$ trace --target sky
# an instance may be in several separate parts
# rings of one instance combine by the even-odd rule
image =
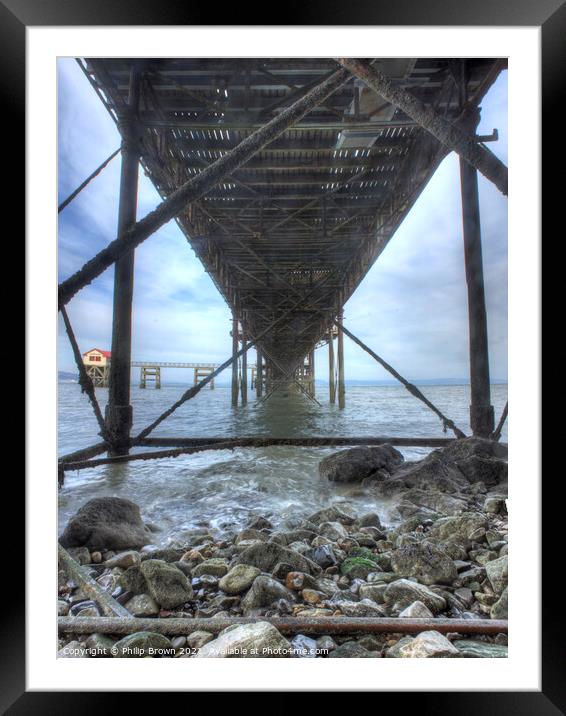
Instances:
[[[469,374],[467,298],[463,251],[459,163],[453,152],[443,162],[399,228],[344,308],[344,325],[410,380],[467,380]],[[177,225],[172,220],[136,249],[133,318],[132,360],[143,360],[221,363],[231,355],[230,311]],[[58,180],[59,202],[65,198],[121,144],[115,124],[74,59],[66,58],[58,60]],[[64,280],[116,237],[120,167],[119,155],[59,215],[58,248],[59,280]],[[492,381],[507,380],[507,198],[478,173],[491,374]],[[81,351],[111,347],[113,272],[112,267],[76,295],[66,307]],[[507,71],[503,72],[484,99],[478,134],[489,134],[496,127],[500,138],[487,146],[507,164]],[[381,381],[390,377],[368,354],[347,339],[345,343],[346,380]],[[161,198],[142,170],[139,178],[138,220],[160,203]],[[58,358],[60,371],[77,372],[64,324],[59,316]],[[188,371],[165,369],[163,382],[191,382]],[[316,363],[327,367],[327,348],[316,350]],[[222,384],[230,379],[229,369],[217,381]],[[325,379],[324,371],[318,368],[317,377]]]

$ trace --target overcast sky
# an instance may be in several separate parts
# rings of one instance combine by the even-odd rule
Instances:
[[[453,153],[446,158],[399,229],[345,307],[345,325],[409,379],[468,379],[467,297],[464,267],[458,158]],[[170,222],[136,249],[132,358],[138,360],[223,362],[231,353],[230,311],[175,223]],[[59,64],[59,202],[63,199],[119,146],[120,138],[114,123],[74,59],[60,59]],[[119,155],[59,216],[59,278],[63,280],[116,237],[120,163]],[[492,380],[507,380],[507,198],[479,174],[484,266]],[[94,347],[110,350],[113,278],[112,267],[73,298],[67,308],[82,352]],[[503,72],[484,100],[479,133],[488,134],[497,127],[500,141],[488,145],[507,164],[507,72]],[[346,378],[372,381],[389,377],[365,352],[345,339]],[[161,201],[149,179],[140,171],[138,219],[153,209]],[[59,370],[77,372],[61,319],[59,323]],[[164,380],[189,380],[193,377],[172,369],[164,375]],[[327,367],[326,349],[317,350],[318,363]],[[228,380],[230,371],[225,371],[222,382]],[[325,377],[319,368],[316,377]]]

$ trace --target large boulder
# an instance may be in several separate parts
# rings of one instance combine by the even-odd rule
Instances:
[[[407,462],[397,467],[391,477],[378,484],[379,491],[383,494],[390,495],[412,487],[427,491],[433,488],[442,492],[458,492],[476,482],[482,482],[489,487],[507,481],[507,447],[497,442],[482,438],[473,437],[454,441],[445,448],[434,450],[422,460],[415,462]]]
[[[187,578],[180,569],[161,560],[147,560],[141,564],[140,570],[146,582],[149,593],[160,606],[165,609],[172,609],[181,605],[193,598],[193,589]]]
[[[257,622],[255,623],[229,627],[219,634],[217,638],[204,645],[196,655],[196,658],[278,658],[291,656],[292,648],[290,644],[280,633],[276,628],[267,622]]]
[[[425,585],[438,584],[450,584],[457,579],[458,573],[453,560],[439,547],[429,542],[424,541],[419,543],[409,544],[391,552],[391,562],[393,571],[404,577],[415,577]]]
[[[245,564],[256,567],[263,572],[271,572],[277,563],[284,563],[290,566],[293,571],[300,571],[310,573],[315,573],[321,571],[320,567],[309,559],[294,550],[288,548],[274,542],[269,542],[263,543],[259,542],[248,547],[239,555],[238,560],[239,564]]]
[[[488,525],[487,520],[484,514],[477,512],[466,512],[459,516],[448,517],[437,520],[431,528],[427,535],[427,539],[433,542],[442,543],[451,543],[461,545],[468,550],[473,542],[480,542],[485,538],[486,530]]]
[[[370,447],[362,446],[340,451],[324,458],[319,464],[319,475],[331,481],[347,483],[360,482],[380,470],[384,470],[389,473],[403,463],[404,459],[401,453],[390,445],[386,445]]]
[[[124,550],[130,548],[139,548],[152,542],[152,533],[142,520],[139,506],[133,502],[123,498],[115,497],[101,497],[92,499],[85,503],[68,522],[63,533],[59,539],[60,544],[65,548],[85,546],[92,550]]]

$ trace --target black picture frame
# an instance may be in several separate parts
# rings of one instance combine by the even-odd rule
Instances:
[[[566,3],[562,0],[508,0],[504,3],[491,0],[477,0],[473,3],[462,0],[423,0],[410,4],[386,3],[374,0],[352,0],[332,6],[317,0],[308,4],[285,3],[284,25],[337,26],[381,25],[540,26],[542,38],[542,90],[543,126],[553,138],[543,148],[544,176],[544,224],[560,226],[557,215],[562,206],[562,182],[555,182],[553,170],[563,166],[564,132],[555,133],[559,102],[564,94],[566,62]],[[11,140],[5,143],[5,166],[11,166],[6,206],[17,216],[25,216],[24,181],[15,181],[17,167],[24,173],[23,150],[25,144],[25,32],[27,26],[118,25],[214,25],[217,8],[165,0],[98,0],[94,2],[55,0],[0,0],[0,92],[3,119]],[[553,597],[553,574],[547,573],[542,590],[547,597],[542,616],[542,690],[538,692],[450,692],[404,693],[403,697],[414,700],[419,714],[446,713],[459,715],[524,714],[543,716],[566,713],[565,660],[565,620]],[[12,596],[0,614],[0,706],[2,712],[15,715],[32,713],[55,714],[100,712],[107,707],[107,693],[27,692],[25,684],[25,604],[21,592],[16,600]],[[560,563],[560,520],[553,520],[545,510],[543,537],[545,565]],[[225,25],[262,25],[253,4],[246,6],[223,7],[222,15]],[[23,549],[20,558],[10,560],[9,588],[24,583]],[[5,495],[6,502],[19,500],[24,506],[23,481],[14,480],[3,488],[14,495]],[[124,694],[113,693],[111,712],[126,706]],[[389,697],[399,699],[399,694],[380,694],[380,711]],[[19,545],[25,544],[22,534]]]

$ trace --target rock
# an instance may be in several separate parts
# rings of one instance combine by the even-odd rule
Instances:
[[[272,523],[266,518],[262,516],[252,516],[249,521],[247,526],[252,529],[261,530],[265,529],[270,531],[273,527]]]
[[[508,556],[505,555],[497,559],[488,562],[485,566],[487,577],[494,591],[497,595],[501,595],[503,591],[507,586],[508,578]]]
[[[438,513],[445,515],[452,515],[460,513],[467,509],[467,500],[433,489],[425,490],[413,488],[403,494],[403,500],[407,501],[418,508],[426,507]]]
[[[491,457],[483,457],[479,455],[472,455],[455,463],[460,471],[470,483],[481,482],[487,486],[493,486],[506,481],[508,478],[508,466],[506,461]]]
[[[267,622],[261,622],[232,627],[221,632],[219,636],[202,647],[195,658],[273,658],[290,657],[292,649],[290,644],[279,632],[276,628]]]
[[[117,578],[118,585],[126,592],[131,592],[134,594],[144,594],[147,588],[145,578],[139,566],[134,566],[129,568]]]
[[[338,560],[331,544],[323,544],[325,545],[318,546],[305,553],[305,556],[317,564],[323,569],[337,564]]]
[[[320,510],[310,515],[307,519],[307,521],[315,526],[317,526],[324,522],[339,522],[346,526],[351,525],[355,522],[356,518],[354,514],[347,505],[333,505],[331,506]]]
[[[409,642],[400,647],[398,655],[402,658],[447,658],[460,656],[458,649],[443,635],[436,631],[426,631],[421,633]]]
[[[317,589],[317,580],[309,574],[294,571],[287,573],[285,580],[285,585],[288,589],[296,591],[301,591],[305,589]]]
[[[416,544],[410,544],[391,552],[391,563],[394,571],[403,576],[413,576],[426,585],[439,583],[444,584],[450,584],[457,578],[458,574],[453,561],[445,552],[432,543],[424,541]]]
[[[351,579],[356,578],[366,579],[370,573],[376,571],[377,567],[375,562],[364,557],[348,557],[340,564],[340,572]]]
[[[458,640],[453,642],[453,646],[457,649],[462,657],[471,658],[506,658],[508,655],[508,647],[504,645],[495,644],[479,641],[468,639],[470,640]]]
[[[350,641],[339,646],[327,656],[330,658],[375,658],[376,654],[369,651],[354,641]]]
[[[100,564],[103,560],[102,553],[99,551],[95,551],[91,553],[91,559],[92,563],[96,564]]]
[[[348,536],[348,532],[344,526],[339,522],[325,522],[320,525],[320,534],[326,537],[334,542],[340,539],[346,539]]]
[[[493,619],[508,619],[508,589],[509,588],[505,587],[498,601],[493,604],[490,611],[490,617]]]
[[[199,630],[192,633],[188,635],[187,640],[187,646],[192,649],[200,649],[206,644],[210,642],[215,638],[213,634],[205,631]]]
[[[324,599],[326,595],[316,590],[310,589],[304,589],[301,593],[302,600],[307,604],[312,605],[320,604]]]
[[[444,598],[436,594],[426,586],[411,581],[406,579],[400,579],[389,584],[384,592],[384,597],[387,604],[396,604],[403,608],[408,606],[415,601],[420,601],[424,604],[435,614],[436,614],[446,609],[446,602]]]
[[[360,586],[359,591],[359,595],[361,599],[370,600],[378,604],[382,604],[385,600],[384,595],[385,590],[387,586],[386,584],[365,584]]]
[[[159,614],[160,608],[154,599],[149,594],[140,594],[131,598],[125,605],[126,609],[136,617],[151,617]]]
[[[240,542],[250,540],[262,541],[266,541],[270,538],[268,534],[259,530],[251,528],[247,528],[240,532],[236,537],[234,541],[235,544],[239,544]]]
[[[295,658],[316,658],[317,654],[317,642],[313,639],[307,636],[299,634],[292,639],[291,643],[292,651],[291,656]]]
[[[58,542],[64,547],[75,547],[86,546],[92,551],[100,549],[109,549],[122,550],[130,548],[139,548],[151,542],[151,533],[142,520],[139,506],[133,502],[122,498],[114,497],[102,497],[92,499],[85,503],[69,521]]]
[[[137,632],[123,638],[115,644],[116,658],[136,658],[150,656],[174,656],[174,650],[169,639],[161,634],[149,632]]]
[[[90,550],[86,547],[76,547],[74,548],[69,548],[68,551],[71,557],[77,562],[81,565],[86,565],[90,564],[92,560]]]
[[[192,571],[193,578],[203,575],[211,575],[219,577],[225,576],[228,572],[228,564],[226,560],[218,558],[211,558],[197,565]]]
[[[279,599],[283,599],[289,602],[295,602],[296,598],[295,594],[273,578],[263,575],[259,575],[254,581],[250,589],[242,600],[241,606],[245,614],[249,613],[258,608],[269,606]]]
[[[484,500],[483,511],[490,514],[506,513],[506,501],[505,497],[497,496],[489,496]]]
[[[193,589],[187,578],[180,569],[161,560],[149,560],[142,562],[141,571],[144,577],[150,594],[161,607],[169,609],[179,606],[193,598]]]
[[[363,515],[359,518],[358,523],[361,528],[368,527],[374,527],[378,529],[378,530],[382,530],[382,527],[379,515],[376,513],[371,512]]]
[[[405,636],[398,641],[394,644],[387,650],[385,654],[386,658],[401,658],[400,650],[406,645],[410,644],[413,639],[411,636]]]
[[[70,616],[91,617],[95,617],[100,616],[100,610],[97,603],[92,600],[83,600],[85,601],[80,601],[74,604],[70,607],[69,614]]]
[[[249,589],[255,579],[260,573],[259,568],[244,564],[238,564],[222,577],[219,583],[219,588],[227,594],[232,595],[240,594]]]
[[[349,617],[382,617],[386,616],[385,610],[369,599],[363,599],[358,602],[342,600],[333,602],[343,615]]]
[[[74,640],[65,645],[59,650],[57,654],[57,658],[89,658],[88,650],[85,645],[78,641]]]
[[[288,531],[273,533],[269,539],[273,542],[277,542],[283,546],[290,546],[292,543],[297,542],[311,543],[313,539],[317,538],[317,535],[314,531],[305,529],[296,529]]]
[[[311,573],[320,571],[320,567],[304,556],[288,548],[272,542],[259,543],[246,548],[239,556],[238,563],[254,566],[264,572],[270,572],[277,563],[282,562],[291,565],[293,570]]]
[[[417,600],[411,604],[399,613],[399,617],[404,618],[433,618],[433,614],[431,611],[422,601]]]
[[[140,556],[138,552],[131,550],[118,554],[105,562],[105,567],[110,569],[115,568],[127,569],[132,566],[137,566],[140,562]]]
[[[330,481],[351,483],[360,481],[381,469],[385,469],[389,472],[404,462],[403,455],[389,444],[381,446],[372,447],[360,446],[340,451],[324,458],[319,464],[319,473],[321,477]]]
[[[337,648],[335,641],[330,636],[326,635],[327,636],[323,636],[316,640],[317,648],[318,652],[322,655],[325,655],[330,652]]]
[[[65,601],[59,598],[57,604],[58,616],[66,616],[68,613],[70,608],[69,604]]]
[[[112,649],[115,645],[115,640],[105,635],[96,633],[89,636],[86,640],[85,644],[89,652],[89,656],[92,658],[111,658],[113,655]]]
[[[443,518],[436,521],[427,535],[427,540],[438,542],[451,542],[463,545],[468,550],[472,543],[480,541],[485,535],[487,527],[487,521],[485,515],[477,512],[466,512],[459,516]]]

